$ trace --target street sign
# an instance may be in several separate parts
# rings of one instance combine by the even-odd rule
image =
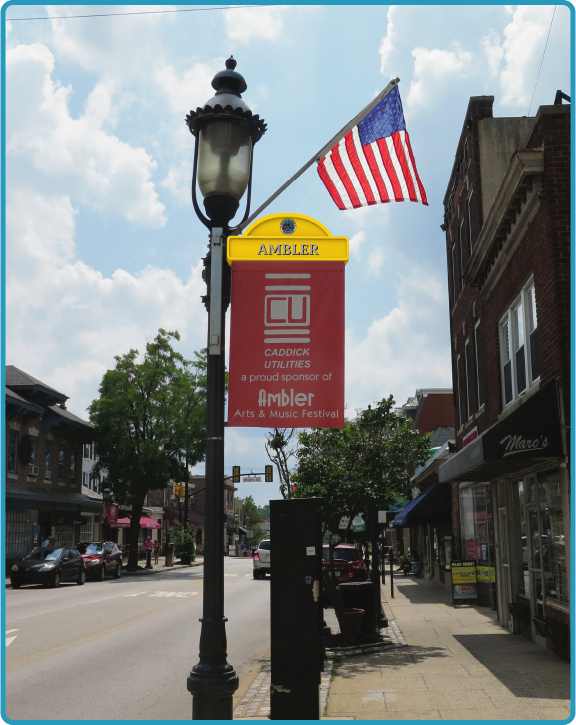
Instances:
[[[243,478],[243,482],[261,482],[261,476],[244,476]]]
[[[347,529],[350,520],[350,516],[342,516],[340,521],[339,528],[343,530]]]
[[[378,523],[381,524],[386,524],[387,520],[386,513],[387,515],[387,511],[378,511]]]
[[[249,529],[246,530],[246,535],[249,539],[253,538],[254,534],[253,530]]]
[[[118,504],[110,504],[107,508],[107,521],[108,525],[112,526],[116,524],[118,520],[119,506]]]
[[[451,561],[451,570],[453,601],[473,599],[477,599],[478,595],[477,590],[477,577],[475,561]]]
[[[344,424],[344,267],[348,257],[348,240],[344,237],[334,237],[318,222],[302,215],[274,214],[252,224],[242,237],[229,237],[228,242],[228,260],[232,267],[232,285],[228,427],[309,427],[342,428]]]
[[[363,518],[363,513],[360,513],[353,519],[352,524],[352,528],[353,532],[358,532],[365,531],[366,525],[365,527],[365,522]]]

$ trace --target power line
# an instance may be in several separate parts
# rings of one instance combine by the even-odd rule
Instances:
[[[556,10],[556,6],[555,5],[550,25],[542,58],[537,78],[529,109],[527,114],[529,117],[531,108],[534,98],[543,62],[547,47],[554,18]]]
[[[101,17],[122,16],[135,15],[158,14],[186,12],[193,12],[218,10],[239,9],[267,7],[271,5],[247,5],[243,6],[234,6],[212,7],[203,8],[175,9],[151,11],[141,11],[127,12],[77,15],[61,16],[50,16],[22,18],[6,18],[7,21],[12,22],[16,21],[39,20],[68,19],[81,18]]]

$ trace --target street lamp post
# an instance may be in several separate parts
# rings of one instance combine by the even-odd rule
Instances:
[[[106,505],[106,512],[104,524],[104,536],[105,540],[109,540],[109,529],[108,522],[109,518],[108,513],[108,507],[112,501],[111,490],[110,488],[103,488],[103,500]]]
[[[192,184],[192,200],[197,216],[210,231],[209,251],[204,261],[205,270],[203,276],[209,292],[203,299],[208,311],[207,411],[205,530],[203,608],[199,661],[188,675],[187,686],[193,697],[192,719],[233,719],[233,695],[239,684],[238,676],[228,661],[224,611],[224,544],[222,535],[224,508],[225,313],[230,300],[230,270],[226,262],[226,240],[231,231],[229,225],[247,188],[247,206],[243,221],[247,220],[249,212],[253,146],[267,129],[264,121],[252,113],[240,95],[248,87],[243,77],[235,71],[236,61],[231,57],[226,63],[226,70],[217,73],[211,83],[217,94],[202,107],[190,112],[186,119],[189,129],[196,138]],[[196,197],[197,181],[203,196],[207,218],[200,210]]]

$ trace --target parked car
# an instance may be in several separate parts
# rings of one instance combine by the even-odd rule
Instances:
[[[363,582],[367,580],[367,572],[365,564],[361,557],[361,553],[355,545],[351,544],[338,544],[334,549],[334,566],[338,584],[349,582]],[[323,558],[322,565],[325,570],[329,571],[330,567],[329,556],[329,544],[323,544]]]
[[[85,563],[88,576],[95,579],[102,580],[107,576],[105,575],[112,573],[115,578],[120,578],[122,571],[122,552],[114,542],[97,541],[93,542],[85,542],[77,546]]]
[[[253,555],[253,578],[256,579],[265,578],[266,573],[270,574],[270,540],[263,540],[258,545]]]
[[[75,549],[69,548],[42,547],[35,549],[23,559],[12,567],[10,574],[12,588],[17,589],[24,584],[41,584],[45,586],[59,587],[61,582],[70,581],[75,582],[79,585],[83,585],[86,580],[86,566],[79,552]]]

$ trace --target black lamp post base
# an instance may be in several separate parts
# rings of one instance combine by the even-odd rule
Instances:
[[[208,669],[204,670],[201,663],[194,667],[189,676],[187,682],[188,691],[193,695],[192,708],[192,720],[233,720],[233,696],[239,685],[239,678],[232,666],[227,664],[223,666],[230,669],[217,671]]]

